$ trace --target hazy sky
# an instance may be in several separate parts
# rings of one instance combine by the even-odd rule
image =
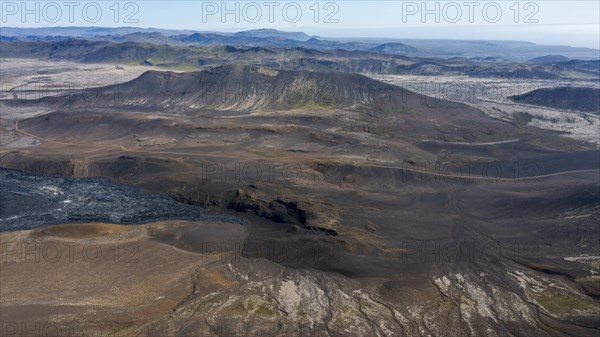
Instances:
[[[290,31],[303,31],[309,34],[325,37],[377,37],[412,38],[522,40],[545,44],[561,44],[600,48],[600,1],[514,1],[313,1],[118,1],[25,1],[1,1],[1,25],[9,27],[88,26],[128,26],[178,29],[232,31],[262,28],[272,28]]]

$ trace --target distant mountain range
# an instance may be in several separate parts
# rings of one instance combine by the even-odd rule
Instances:
[[[476,77],[501,78],[529,78],[546,79],[575,78],[597,81],[600,73],[600,60],[572,60],[552,63],[548,61],[541,63],[526,62],[518,63],[498,57],[483,57],[467,58],[463,57],[445,58],[422,57],[395,55],[389,52],[411,51],[413,47],[398,43],[381,45],[368,51],[336,49],[315,49],[300,47],[279,47],[207,44],[208,45],[178,45],[153,42],[114,42],[70,38],[66,39],[35,41],[0,41],[0,58],[31,58],[53,60],[66,60],[87,63],[139,64],[164,68],[188,70],[200,69],[211,66],[231,64],[239,64],[268,67],[276,69],[325,71],[383,74],[402,74],[440,76],[447,75],[463,75]],[[193,35],[184,35],[186,40],[195,39],[211,39],[205,35]],[[166,36],[153,33],[145,33],[154,36],[154,41],[159,41]],[[181,39],[181,36],[170,36],[174,39]],[[249,41],[253,38],[243,37]]]
[[[600,51],[595,49],[563,46],[538,45],[530,42],[512,41],[427,40],[419,39],[371,39],[359,38],[349,39],[321,38],[317,36],[310,36],[302,32],[287,32],[271,29],[259,29],[234,33],[181,30],[171,30],[152,28],[121,27],[117,28],[91,27],[14,28],[4,26],[0,32],[0,41],[55,41],[73,38],[83,38],[87,40],[118,42],[132,42],[162,44],[178,46],[207,46],[222,45],[260,47],[306,48],[320,50],[329,50],[338,49],[350,51],[367,51],[395,55],[450,58],[455,57],[500,57],[507,60],[518,61],[525,61],[550,55],[567,59],[578,59],[587,60],[600,58]]]

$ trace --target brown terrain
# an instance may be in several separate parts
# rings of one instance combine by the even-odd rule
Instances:
[[[261,66],[227,65],[194,72],[131,71],[115,84],[78,88],[68,95],[3,100],[1,166],[39,175],[78,178],[99,176],[203,208],[207,214],[228,214],[248,220],[247,224],[172,219],[127,225],[94,221],[1,232],[0,315],[5,336],[15,336],[34,325],[38,336],[77,331],[106,336],[596,336],[600,331],[599,151],[595,143],[536,126],[516,116],[494,117],[475,104],[432,98],[361,74],[273,69]],[[598,118],[589,115],[592,125],[598,125]],[[53,249],[63,254],[53,260]]]

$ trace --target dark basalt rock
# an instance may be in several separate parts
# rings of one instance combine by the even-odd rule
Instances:
[[[200,207],[182,203],[163,195],[148,194],[135,187],[113,183],[104,178],[71,179],[59,177],[43,177],[6,169],[0,169],[0,231],[21,230],[66,223],[103,222],[122,224],[138,224],[171,219],[218,221],[238,223],[247,223],[242,219],[228,215],[206,215]]]
[[[253,190],[238,189],[231,195],[227,208],[240,212],[250,213],[277,223],[282,223],[294,225],[289,231],[297,233],[300,228],[332,236],[336,236],[339,234],[335,230],[311,224],[317,219],[311,214],[315,213],[310,209],[311,205],[280,197],[270,200],[266,197]]]

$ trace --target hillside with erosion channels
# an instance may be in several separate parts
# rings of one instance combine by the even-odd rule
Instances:
[[[0,318],[3,336],[58,335],[169,337],[214,336],[399,336],[589,337],[600,335],[600,127],[598,78],[600,61],[588,56],[597,50],[509,41],[378,39],[332,40],[304,33],[260,29],[235,33],[201,32],[153,29],[64,27],[60,28],[2,28],[0,74],[7,85],[0,87]]]
[[[101,88],[85,89],[67,96],[43,98],[33,104],[46,104],[52,107],[87,107],[91,105],[106,106],[127,106],[144,109],[186,109],[190,110],[207,109],[245,112],[271,110],[284,110],[305,108],[338,109],[347,109],[373,114],[387,114],[402,113],[411,110],[417,113],[435,113],[439,109],[473,110],[466,106],[445,101],[437,101],[430,107],[422,97],[401,87],[390,85],[359,74],[287,70],[279,70],[262,67],[229,65],[210,68],[202,71],[181,73],[158,71],[148,71],[131,81]],[[32,104],[26,101],[15,103]]]

